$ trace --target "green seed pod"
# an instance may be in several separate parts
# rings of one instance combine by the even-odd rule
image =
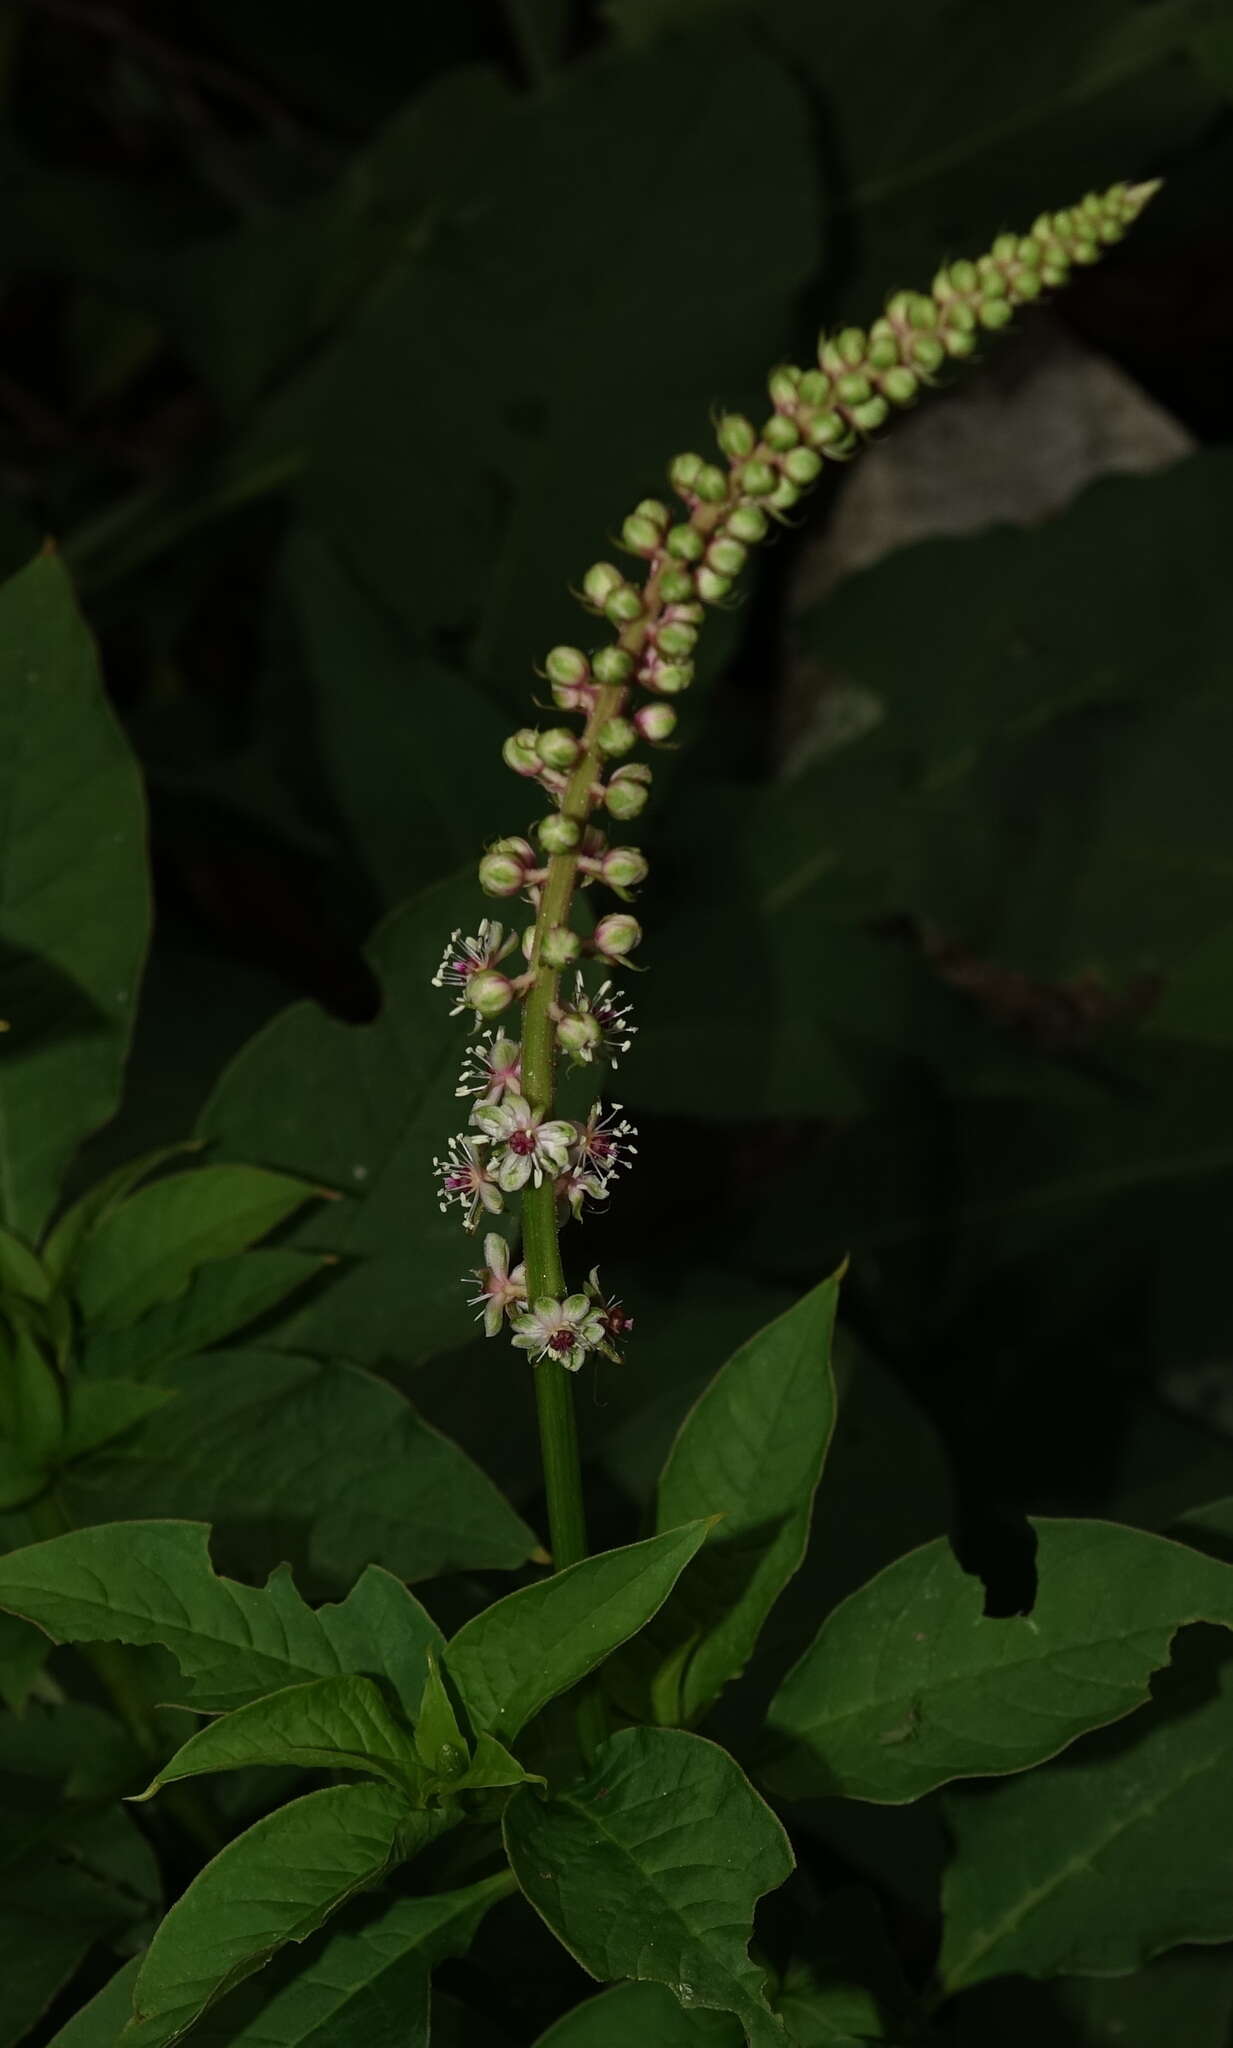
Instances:
[[[664,568],[660,573],[658,589],[664,602],[670,604],[692,596],[692,577],[687,569],[673,566]]]
[[[822,458],[811,448],[798,448],[788,453],[783,459],[782,468],[784,476],[795,487],[805,487],[813,483],[821,472],[823,465]]]
[[[732,459],[741,460],[751,455],[757,443],[757,434],[752,422],[742,415],[729,414],[721,417],[716,430],[716,437],[723,452]]]
[[[669,468],[669,480],[675,490],[682,495],[692,494],[697,476],[704,466],[702,457],[694,453],[684,453],[673,458]]]
[[[764,540],[768,531],[768,520],[759,507],[752,505],[737,505],[725,520],[724,532],[747,545],[756,544]]]
[[[862,372],[850,371],[841,376],[837,383],[837,395],[844,404],[849,406],[862,403],[872,395],[872,387],[867,377]]]
[[[737,473],[738,486],[746,494],[753,497],[767,496],[774,490],[776,483],[776,473],[769,463],[759,459],[745,463]]]
[[[550,682],[564,686],[576,686],[589,680],[590,666],[586,657],[580,649],[564,644],[551,649],[545,660],[545,670]]]
[[[718,604],[730,594],[732,587],[732,579],[703,564],[695,573],[695,589],[700,599],[706,604]]]
[[[705,549],[705,542],[702,534],[692,524],[682,523],[669,528],[665,544],[669,553],[678,560],[692,563],[701,559]]]
[[[480,885],[486,894],[496,897],[508,897],[518,894],[524,885],[524,872],[521,862],[509,853],[490,850],[479,862],[478,874]]]
[[[610,594],[603,608],[605,616],[614,625],[623,626],[634,623],[643,617],[644,605],[642,596],[632,584],[624,583]]]
[[[581,941],[577,933],[567,927],[558,925],[551,928],[544,936],[541,948],[541,958],[549,967],[560,969],[568,966],[578,959],[581,953]]]
[[[560,770],[569,769],[575,764],[581,750],[578,739],[573,732],[563,727],[545,729],[538,734],[537,751],[540,759],[546,766]]]
[[[902,366],[897,366],[886,371],[881,378],[881,388],[886,397],[894,404],[904,406],[911,404],[917,395],[919,388],[918,380],[911,370]]]
[[[694,487],[696,495],[705,502],[720,503],[726,498],[728,491],[728,480],[724,471],[714,465],[704,465],[698,476]]]
[[[802,404],[810,406],[824,406],[832,396],[832,379],[820,369],[806,371],[802,376],[800,384],[800,397]]]
[[[794,421],[785,414],[775,414],[767,421],[762,430],[762,439],[765,445],[779,453],[796,445],[800,438],[798,429]]]
[[[694,666],[688,662],[672,662],[661,664],[655,669],[651,686],[664,695],[678,695],[690,686],[694,677]]]
[[[631,721],[621,715],[606,720],[596,734],[596,743],[601,754],[611,758],[618,758],[630,752],[637,742],[637,732]]]
[[[614,686],[628,681],[633,673],[635,664],[632,656],[627,650],[614,646],[608,646],[599,650],[592,658],[593,673],[597,682],[606,687]]]
[[[537,838],[544,849],[551,854],[567,852],[577,845],[581,837],[581,828],[577,821],[557,811],[548,814],[538,822],[536,829]]]
[[[660,546],[661,538],[660,530],[653,521],[636,512],[625,519],[621,531],[622,545],[630,552],[645,557],[654,555]]]
[[[498,970],[484,969],[471,976],[465,986],[465,1002],[484,1018],[495,1017],[508,1008],[513,999],[514,993],[510,980]]]
[[[800,370],[790,365],[782,365],[773,370],[768,379],[768,393],[775,407],[789,410],[796,405],[802,374]]]
[[[734,578],[741,573],[748,559],[748,550],[738,539],[721,536],[712,541],[706,550],[706,561],[712,569],[729,578]]]
[[[693,652],[698,636],[696,625],[686,620],[671,620],[659,625],[656,635],[656,644],[661,653],[675,659],[687,656]]]

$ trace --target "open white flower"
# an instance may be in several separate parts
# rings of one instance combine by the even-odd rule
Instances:
[[[547,1120],[516,1092],[498,1103],[477,1103],[471,1118],[494,1146],[494,1170],[500,1188],[507,1193],[517,1192],[530,1181],[538,1187],[546,1176],[554,1177],[566,1168],[577,1133],[575,1124],[563,1119]]]
[[[551,1298],[541,1298],[524,1312],[511,1315],[514,1346],[531,1354],[535,1362],[549,1357],[570,1371],[578,1371],[588,1351],[599,1349],[607,1339],[604,1322],[593,1301],[585,1294],[573,1294],[561,1302]]]
[[[438,1205],[444,1215],[454,1203],[464,1210],[464,1228],[473,1232],[482,1212],[499,1213],[505,1208],[503,1194],[483,1154],[484,1141],[460,1135],[450,1139],[445,1158],[434,1158],[433,1166],[441,1181]]]

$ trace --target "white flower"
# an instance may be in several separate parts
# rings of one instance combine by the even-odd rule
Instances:
[[[514,1347],[530,1352],[535,1362],[551,1357],[571,1372],[579,1369],[588,1351],[600,1348],[607,1337],[602,1318],[587,1294],[573,1294],[560,1303],[551,1297],[538,1300],[527,1311],[511,1315]]]
[[[512,1312],[516,1305],[526,1308],[525,1266],[520,1263],[510,1273],[509,1266],[509,1248],[504,1238],[492,1231],[486,1235],[484,1242],[485,1267],[464,1277],[479,1283],[480,1292],[469,1300],[469,1305],[480,1307],[486,1337],[492,1337],[498,1334],[506,1314]]]
[[[433,1165],[442,1182],[438,1206],[444,1215],[454,1203],[464,1210],[464,1226],[469,1232],[475,1229],[482,1211],[499,1214],[504,1208],[503,1194],[483,1156],[483,1140],[460,1135],[450,1139],[445,1159],[434,1158]]]
[[[579,1161],[571,1166],[556,1180],[555,1191],[558,1202],[567,1205],[575,1220],[581,1220],[586,1201],[597,1203],[608,1198],[608,1188],[606,1182],[595,1170]]]
[[[519,1047],[511,1039],[488,1032],[468,1050],[455,1092],[456,1096],[476,1095],[484,1104],[499,1103],[506,1093],[515,1093],[520,1091],[521,1063]]]
[[[503,926],[498,922],[486,919],[481,922],[475,938],[464,938],[460,930],[453,931],[431,985],[456,989],[459,993],[450,1015],[457,1015],[468,1007],[467,992],[474,975],[494,969],[517,944],[516,934],[505,936]]]
[[[566,1120],[546,1120],[518,1093],[509,1094],[501,1103],[477,1103],[471,1118],[493,1145],[497,1184],[507,1193],[517,1192],[530,1181],[539,1187],[546,1174],[554,1177],[565,1169],[577,1134],[576,1125]]]
[[[575,1165],[594,1170],[606,1185],[615,1173],[629,1166],[637,1148],[631,1141],[637,1137],[637,1130],[626,1118],[616,1122],[622,1106],[614,1103],[605,1115],[599,1103],[593,1107],[585,1123],[576,1127],[576,1137],[573,1158]]]

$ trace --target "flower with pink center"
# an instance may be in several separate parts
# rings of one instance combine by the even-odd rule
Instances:
[[[520,1093],[521,1071],[520,1049],[513,1040],[488,1032],[466,1054],[455,1093],[459,1097],[474,1095],[484,1104],[499,1103],[507,1093]]]
[[[495,1173],[500,1188],[507,1193],[517,1192],[529,1182],[539,1187],[546,1175],[554,1177],[565,1170],[578,1130],[573,1123],[563,1119],[545,1120],[541,1112],[533,1109],[521,1094],[511,1093],[500,1103],[477,1103],[471,1119],[494,1145]]]
[[[596,1103],[584,1124],[577,1126],[573,1158],[573,1164],[595,1171],[606,1184],[616,1172],[628,1167],[638,1148],[629,1141],[637,1137],[636,1127],[623,1118],[617,1122],[622,1105],[614,1103],[606,1114],[602,1112],[602,1106]]]
[[[528,1310],[511,1315],[514,1347],[529,1352],[536,1363],[550,1357],[572,1373],[578,1371],[589,1351],[598,1349],[605,1339],[600,1318],[587,1294],[574,1294],[561,1301],[546,1297],[536,1301]]]
[[[481,921],[475,938],[464,937],[459,929],[453,932],[431,985],[458,990],[458,996],[449,1014],[458,1015],[468,1007],[468,992],[475,975],[493,971],[517,944],[516,934],[505,935],[503,926],[498,922],[486,919]]]
[[[469,1232],[474,1231],[482,1212],[499,1213],[504,1209],[503,1193],[483,1155],[484,1140],[461,1135],[450,1139],[445,1159],[434,1158],[433,1167],[441,1181],[438,1205],[443,1215],[455,1204],[464,1211],[464,1226]]]
[[[509,1246],[501,1235],[492,1231],[484,1239],[485,1267],[465,1277],[479,1284],[479,1293],[470,1299],[468,1305],[479,1307],[486,1337],[493,1337],[499,1333],[506,1315],[526,1308],[525,1266],[520,1263],[509,1270]]]
[[[574,1220],[581,1220],[585,1204],[589,1201],[595,1204],[608,1198],[608,1188],[604,1179],[592,1168],[580,1162],[570,1166],[555,1182],[555,1193],[558,1203],[569,1208]]]

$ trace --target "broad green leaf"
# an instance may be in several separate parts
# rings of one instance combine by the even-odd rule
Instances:
[[[5,1040],[0,1080],[0,1222],[31,1242],[37,1241],[56,1198],[59,1182],[77,1145],[112,1114],[118,1099],[149,923],[144,804],[137,769],[100,685],[94,645],[77,612],[70,585],[57,557],[47,552],[0,589],[0,807],[5,855],[0,883],[0,1012]]]
[[[463,1890],[392,1901],[374,1916],[354,1909],[301,1957],[273,1963],[269,1971],[210,2011],[192,2035],[194,2048],[428,2048],[429,1972],[436,1964],[466,1951],[488,1907],[515,1888],[509,1872],[503,1871]]]
[[[248,1570],[289,1558],[312,1586],[331,1592],[350,1585],[372,1560],[410,1582],[457,1570],[514,1569],[530,1558],[538,1540],[484,1473],[452,1442],[432,1428],[390,1383],[356,1368],[267,1351],[236,1349],[162,1368],[156,1379],[177,1398],[115,1455],[98,1457],[71,1473],[66,1501],[77,1523],[176,1513],[187,1503],[236,1538],[236,1552]]]
[[[1066,1758],[1011,1784],[951,1796],[946,1805],[955,1848],[944,1886],[945,1928],[939,1971],[951,1991],[1000,1975],[1116,1974],[1136,1969],[1162,1951],[1186,1942],[1212,1943],[1233,1940],[1233,1898],[1229,1880],[1233,1817],[1233,1657],[1228,1640],[1205,1631],[1179,1643],[1174,1667],[1159,1677],[1152,1705],[1123,1726],[1095,1735]]]
[[[75,1275],[75,1289],[87,1328],[113,1331],[129,1326],[150,1310],[181,1295],[200,1266],[241,1252],[307,1203],[331,1192],[297,1178],[243,1165],[208,1165],[158,1181],[131,1195],[91,1231],[82,1248]]]
[[[434,1625],[406,1590],[372,1567],[341,1606],[309,1609],[282,1568],[260,1589],[217,1576],[209,1561],[209,1528],[199,1523],[151,1520],[77,1530],[0,1558],[0,1607],[36,1623],[57,1641],[118,1641],[141,1645],[163,1644],[176,1659],[185,1678],[183,1703],[205,1712],[226,1712],[274,1690],[315,1677],[351,1672],[389,1677],[400,1693],[419,1664],[414,1705],[422,1692],[425,1650],[441,1641]],[[389,1643],[371,1624],[387,1604],[383,1585],[390,1584],[402,1627]]]
[[[155,1149],[116,1168],[71,1204],[51,1229],[42,1250],[43,1263],[55,1280],[62,1280],[73,1265],[82,1244],[91,1231],[117,1208],[137,1185],[171,1160],[201,1148],[201,1140],[191,1139]]]
[[[399,1857],[430,1839],[441,1823],[425,1815],[408,1817],[404,1800],[388,1787],[371,1784],[332,1787],[310,1793],[274,1811],[232,1842],[204,1868],[162,1921],[135,1980],[133,2017],[122,2038],[125,2048],[169,2048],[213,2002],[267,1962],[286,1943],[304,1941],[357,1891],[375,1882]]]
[[[704,1550],[643,1637],[631,1645],[627,1660],[648,1675],[653,1718],[689,1723],[698,1719],[728,1681],[743,1672],[772,1605],[806,1553],[813,1499],[833,1430],[836,1410],[830,1348],[839,1284],[836,1274],[747,1342],[716,1374],[683,1421],[660,1477],[656,1522],[663,1531],[705,1515],[722,1517]]]
[[[674,1531],[586,1559],[498,1601],[473,1618],[447,1644],[444,1661],[461,1694],[474,1728],[509,1742],[544,1704],[582,1679],[651,1618],[705,1540],[711,1524],[703,1519]]]
[[[540,2037],[534,2048],[628,2048],[632,2040],[646,2048],[741,2048],[746,2036],[741,2024],[729,2014],[682,2006],[678,1998],[658,1983],[629,1981],[615,1986],[587,2000],[563,2016]]]
[[[287,1317],[277,1340],[293,1348],[384,1366],[393,1358],[406,1365],[464,1340],[469,1327],[459,1279],[479,1258],[452,1216],[440,1215],[431,1163],[459,1121],[452,1091],[466,1036],[442,992],[429,985],[453,928],[472,928],[483,907],[470,869],[464,877],[433,887],[385,920],[366,952],[383,994],[380,1015],[368,1026],[343,1024],[310,1003],[299,1003],[277,1017],[238,1054],[203,1113],[201,1128],[222,1150],[349,1191],[349,1199],[310,1212],[285,1239],[298,1248],[338,1255],[341,1269],[329,1288]]]
[[[206,1350],[242,1330],[327,1269],[328,1259],[294,1251],[270,1248],[248,1251],[228,1259],[210,1261],[196,1270],[179,1299],[152,1308],[130,1327],[89,1333],[83,1347],[82,1366],[84,1373],[131,1378]]]
[[[682,2004],[731,2012],[740,2020],[751,2048],[781,2048],[787,2037],[765,2000],[764,1974],[747,1956],[757,1900],[788,1877],[794,1862],[785,1832],[725,1750],[689,1733],[659,1729],[629,1729],[604,1743],[586,1780],[547,1801],[525,1788],[514,1795],[503,1818],[507,1852],[522,1890],[553,1932],[590,1973],[603,1981],[630,1976],[666,1985]]]
[[[962,1571],[946,1541],[930,1544],[893,1564],[836,1608],[777,1694],[767,1719],[773,1746],[763,1777],[772,1790],[791,1798],[837,1794],[889,1803],[914,1799],[952,1778],[1017,1772],[1056,1754],[1077,1737],[1129,1713],[1147,1698],[1150,1674],[1168,1660],[1173,1635],[1186,1623],[1205,1619],[1233,1626],[1233,1569],[1157,1536],[1099,1521],[1035,1520],[1039,1590],[1031,1613],[1002,1619],[986,1617],[982,1584]]]
[[[131,2015],[133,1989],[141,1959],[133,1957],[76,2013],[57,2031],[47,2048],[114,2048],[122,2029]]]
[[[369,1678],[343,1674],[282,1689],[209,1723],[183,1744],[140,1796],[148,1799],[166,1785],[189,1776],[256,1765],[367,1772],[404,1791],[415,1786],[421,1774],[412,1733],[393,1718],[378,1685]]]
[[[170,1389],[114,1378],[104,1382],[78,1378],[71,1382],[68,1391],[68,1409],[59,1454],[65,1461],[85,1455],[113,1442],[163,1407],[173,1397]]]

